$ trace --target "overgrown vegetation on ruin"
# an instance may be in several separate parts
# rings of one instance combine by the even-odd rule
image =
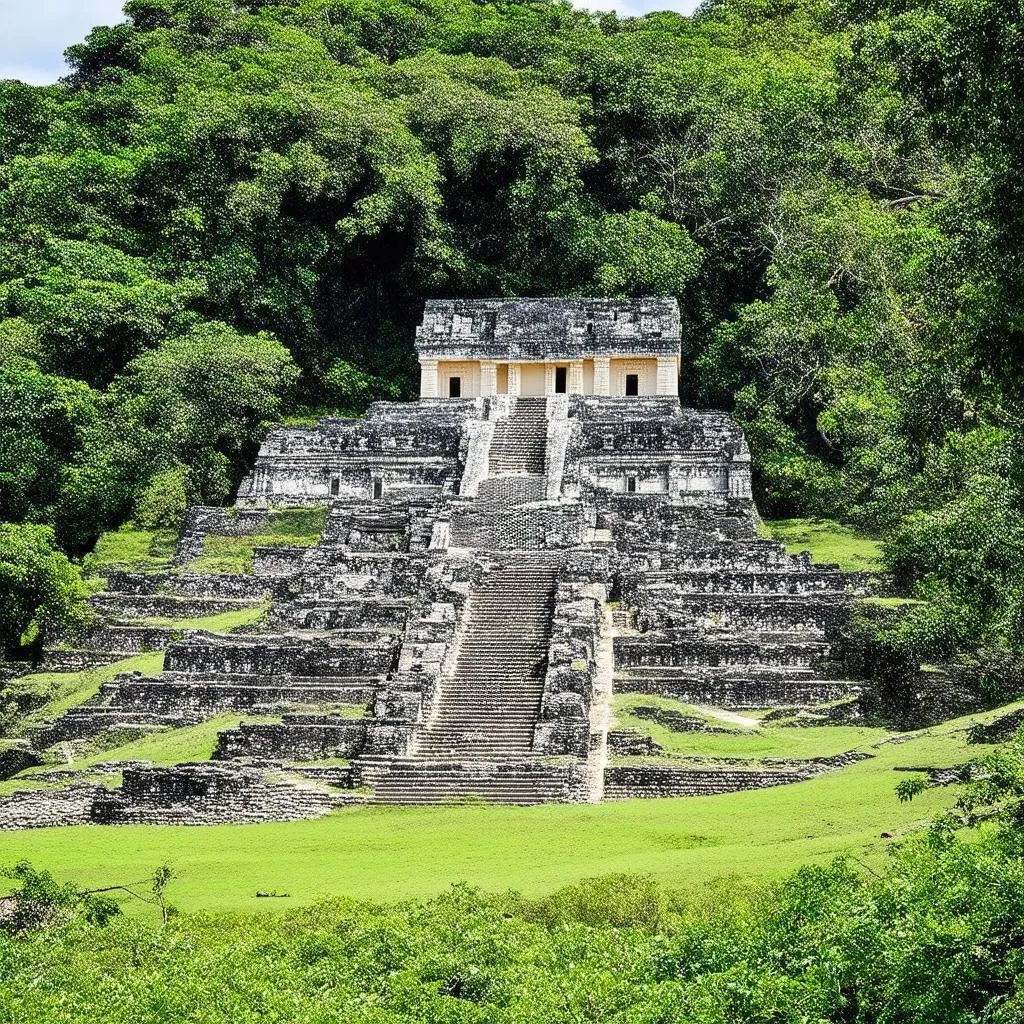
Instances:
[[[671,293],[682,298],[686,322],[684,399],[731,408],[751,440],[762,513],[836,518],[884,540],[886,564],[922,605],[908,606],[891,638],[920,662],[1021,650],[1022,638],[1021,349],[1021,64],[1018,21],[993,0],[707,1],[693,20],[665,12],[634,20],[584,13],[563,2],[348,0],[129,0],[127,23],[97,30],[70,51],[72,75],[53,88],[0,82],[0,519],[0,637],[8,654],[75,620],[80,594],[73,558],[130,516],[147,531],[176,524],[188,503],[225,501],[248,462],[266,421],[325,408],[359,409],[374,397],[410,394],[411,332],[426,295]]]
[[[883,869],[892,845],[950,807],[960,793],[957,787],[934,787],[910,803],[899,802],[894,789],[909,766],[945,768],[965,762],[983,749],[967,741],[972,728],[1010,715],[1019,705],[895,737],[876,730],[862,730],[859,743],[843,728],[844,744],[871,754],[870,758],[798,784],[708,797],[610,802],[598,805],[517,807],[470,804],[408,808],[351,806],[314,821],[194,827],[132,826],[0,832],[0,865],[24,857],[66,879],[97,887],[113,878],[143,877],[155,863],[170,862],[187,881],[176,897],[181,909],[247,912],[263,908],[255,893],[274,889],[291,895],[272,905],[277,912],[327,896],[349,895],[379,901],[432,897],[457,879],[492,892],[513,888],[535,897],[589,876],[618,872],[643,873],[666,885],[711,883],[723,879],[776,879],[806,863],[826,864],[837,855],[849,856],[869,872]],[[792,755],[794,742],[834,753],[826,728],[811,729],[811,736],[802,740],[803,730],[769,729],[746,735],[691,735],[706,757]],[[164,761],[189,757],[212,739],[207,723],[190,729],[160,733],[102,752],[88,761],[137,757]],[[0,785],[23,789],[30,774]]]

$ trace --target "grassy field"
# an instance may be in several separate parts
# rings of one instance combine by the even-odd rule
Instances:
[[[884,729],[856,726],[816,726],[790,727],[761,725],[756,729],[745,729],[737,734],[686,732],[674,731],[659,723],[630,715],[630,707],[654,705],[654,701],[641,694],[625,694],[614,697],[613,712],[618,728],[630,728],[649,736],[667,750],[675,753],[711,757],[759,758],[766,757],[801,758],[828,756],[854,749],[866,749],[888,734]],[[673,709],[689,714],[692,709],[676,701]],[[674,703],[663,698],[657,701],[657,706],[668,708]],[[713,723],[726,728],[738,728],[729,721]]]
[[[616,872],[639,872],[681,886],[731,876],[776,876],[807,862],[848,855],[871,864],[881,863],[890,840],[881,833],[900,835],[917,827],[956,797],[954,788],[932,789],[910,804],[900,804],[893,788],[906,775],[892,771],[895,766],[949,765],[980,752],[964,742],[963,725],[992,716],[974,716],[895,742],[868,748],[877,756],[838,772],[795,785],[715,797],[627,802],[598,805],[509,808],[484,805],[423,808],[351,807],[316,821],[198,828],[138,826],[56,829],[0,834],[0,864],[24,857],[62,877],[97,886],[146,877],[158,864],[169,863],[178,871],[172,898],[183,909],[233,910],[281,909],[331,894],[392,900],[435,894],[459,880],[493,890],[512,888],[531,894],[542,894],[581,878]],[[289,893],[290,899],[258,900],[257,889]]]
[[[763,531],[766,535],[784,543],[788,552],[794,554],[809,550],[815,562],[834,563],[846,570],[874,571],[882,569],[880,541],[857,533],[853,528],[830,520],[803,519],[762,520]]]
[[[328,514],[327,506],[285,509],[274,512],[265,530],[258,534],[243,536],[225,536],[209,534],[204,537],[204,554],[187,565],[188,571],[227,574],[246,574],[252,571],[254,548],[277,545],[312,546],[318,543]]]

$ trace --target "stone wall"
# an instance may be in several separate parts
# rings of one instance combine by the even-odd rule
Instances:
[[[373,403],[364,419],[326,418],[313,427],[281,426],[273,429],[263,442],[252,473],[242,482],[237,498],[239,505],[288,505],[344,499],[367,501],[384,498],[396,492],[418,493],[429,499],[457,490],[466,453],[463,435],[463,422],[481,416],[479,402],[415,403]]]
[[[217,766],[204,763],[159,767],[154,766],[124,771],[122,788],[95,795],[90,810],[91,821],[101,824],[160,824],[193,825],[282,821],[321,817],[346,801],[345,795],[310,786],[280,781],[267,781],[265,772],[254,768]]]
[[[379,633],[372,643],[325,636],[311,638],[288,634],[228,637],[199,630],[187,631],[183,639],[170,646],[165,657],[165,670],[190,674],[239,673],[261,676],[345,677],[364,676],[379,676],[390,671],[396,662],[398,641],[396,637]]]
[[[834,756],[800,761],[776,759],[774,764],[767,758],[761,767],[733,767],[726,765],[714,768],[647,764],[609,765],[604,772],[604,797],[608,800],[641,798],[706,796],[801,782],[818,775],[843,767],[870,756],[854,751]]]
[[[541,709],[534,735],[534,751],[545,754],[586,757],[590,742],[590,709],[594,692],[598,643],[604,623],[603,607],[608,592],[608,562],[602,553],[588,555],[576,554],[570,555],[560,574],[554,609]]]
[[[181,566],[203,555],[206,535],[235,537],[255,535],[265,531],[271,520],[271,510],[250,508],[246,509],[194,506],[186,513],[175,556],[175,564]]]
[[[330,715],[285,715],[279,724],[265,724],[243,723],[237,728],[219,732],[215,757],[222,759],[245,758],[268,758],[292,761],[315,761],[336,758],[348,758],[361,751],[366,735],[366,722],[361,719],[351,719]]]
[[[22,829],[90,824],[92,820],[92,808],[95,801],[109,792],[103,785],[80,783],[52,789],[26,789],[0,798],[0,829],[5,831]]]

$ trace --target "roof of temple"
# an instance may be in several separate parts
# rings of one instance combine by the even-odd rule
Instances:
[[[416,347],[421,358],[510,360],[577,359],[598,355],[680,355],[680,315],[677,300],[665,296],[630,299],[583,298],[443,299],[427,301],[423,321],[416,333]]]

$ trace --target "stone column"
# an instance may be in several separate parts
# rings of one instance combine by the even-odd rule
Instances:
[[[610,357],[594,357],[594,394],[606,396],[610,395]]]
[[[508,367],[508,394],[518,396],[521,392],[521,381],[520,364],[516,363],[510,363]]]
[[[573,394],[583,394],[583,361],[574,361],[569,364],[567,386],[568,393]]]
[[[437,397],[438,393],[438,360],[434,359],[420,359],[421,373],[421,398],[430,398]]]
[[[490,361],[482,361],[480,364],[480,396],[491,396],[497,394],[497,363]]]
[[[544,395],[551,395],[555,393],[555,366],[550,363],[545,363],[545,376]]]
[[[678,395],[678,376],[675,356],[659,356],[657,360],[656,395]]]
[[[739,498],[750,498],[752,494],[750,471],[747,466],[731,466],[728,470],[728,490],[730,497]]]

